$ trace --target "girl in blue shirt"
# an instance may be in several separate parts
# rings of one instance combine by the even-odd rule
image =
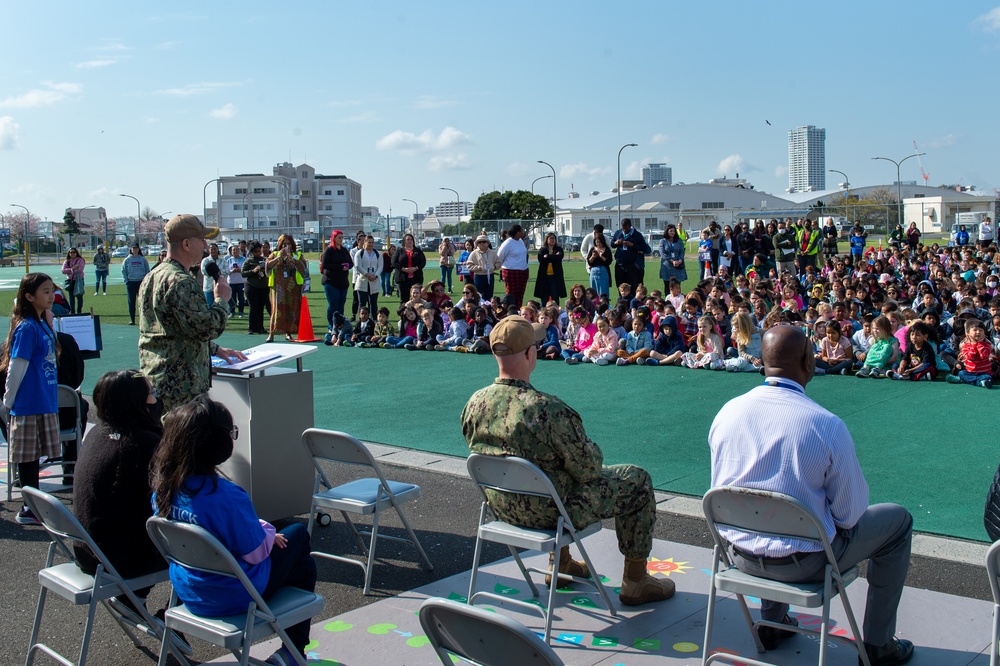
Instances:
[[[13,307],[9,332],[0,362],[0,373],[7,374],[2,407],[9,419],[9,461],[17,465],[21,485],[37,488],[39,484],[39,458],[58,456],[60,452],[57,391],[58,386],[56,360],[58,349],[56,336],[49,323],[55,292],[54,283],[48,275],[41,273],[29,273],[22,278]],[[15,521],[24,525],[38,525],[38,521],[25,504],[19,511]]]
[[[295,523],[278,532],[268,522],[258,519],[246,490],[220,476],[216,468],[232,455],[234,440],[240,435],[227,408],[204,394],[166,414],[162,440],[153,460],[153,508],[158,516],[198,525],[213,534],[232,554],[262,597],[268,601],[281,587],[290,586],[314,592],[317,576],[316,564],[310,553],[310,537],[304,525]],[[245,613],[252,599],[237,579],[193,570],[171,563],[169,569],[170,580],[178,596],[191,611],[199,615],[222,616]],[[286,629],[295,650],[304,656],[311,623],[309,619]],[[267,662],[278,664],[295,663],[288,646],[282,646]]]

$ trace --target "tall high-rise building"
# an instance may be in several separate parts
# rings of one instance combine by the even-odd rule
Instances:
[[[819,191],[825,189],[825,129],[809,125],[798,127],[788,132],[788,162],[789,192]]]
[[[645,187],[649,188],[661,183],[668,185],[672,185],[672,168],[663,163],[651,163],[643,167],[641,171],[643,184]]]

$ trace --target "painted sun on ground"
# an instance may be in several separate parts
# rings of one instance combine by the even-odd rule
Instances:
[[[674,562],[673,557],[661,560],[651,556],[647,564],[647,570],[650,575],[662,574],[669,577],[673,573],[686,573],[686,570],[694,567],[686,566],[688,562]]]

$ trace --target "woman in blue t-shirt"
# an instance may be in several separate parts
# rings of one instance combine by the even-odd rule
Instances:
[[[57,390],[58,385],[56,359],[58,346],[56,336],[50,324],[51,309],[54,302],[55,288],[52,278],[42,273],[29,273],[22,278],[11,315],[10,329],[0,362],[0,373],[7,373],[2,406],[9,417],[9,461],[17,465],[21,486],[39,487],[39,461],[41,457],[54,457],[60,455]],[[38,521],[25,504],[19,511],[15,521],[24,525],[38,525]]]
[[[316,564],[311,555],[309,534],[303,524],[295,523],[276,533],[274,526],[258,518],[247,493],[240,486],[220,476],[216,468],[232,455],[234,440],[240,435],[227,408],[204,394],[166,414],[162,441],[153,460],[153,506],[157,515],[178,521],[196,524],[210,532],[228,548],[262,597],[268,601],[281,587],[290,586],[314,592],[317,576]],[[169,569],[171,582],[178,596],[192,612],[200,615],[221,616],[245,613],[251,598],[237,579],[187,569],[171,562]],[[287,633],[295,648],[304,658],[304,649],[309,640],[310,619],[288,628]],[[285,645],[269,658],[269,663],[290,664],[295,662]]]

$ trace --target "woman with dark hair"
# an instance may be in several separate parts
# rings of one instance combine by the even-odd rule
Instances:
[[[134,242],[131,247],[128,255],[123,261],[121,269],[122,276],[126,286],[130,321],[130,325],[135,325],[135,314],[136,302],[140,284],[150,269],[147,260],[143,255],[139,242]]]
[[[286,340],[293,341],[292,336],[298,333],[299,316],[301,309],[302,287],[307,268],[301,252],[297,251],[296,242],[291,234],[282,234],[277,240],[277,249],[266,259],[265,266],[269,276],[268,280],[271,302],[271,320],[267,342],[272,342],[276,332],[285,334]]]
[[[248,246],[249,255],[243,263],[241,270],[246,286],[245,290],[250,307],[249,313],[248,334],[263,334],[267,332],[264,328],[264,312],[265,308],[270,312],[269,289],[262,244],[256,240],[252,240]]]
[[[564,255],[563,249],[558,243],[556,235],[550,232],[546,235],[544,246],[538,250],[537,257],[539,266],[533,295],[539,300],[544,308],[551,299],[557,306],[561,298],[566,298],[566,288],[562,263]]]
[[[587,254],[586,261],[588,265],[590,277],[590,286],[600,295],[608,296],[610,292],[610,267],[614,260],[612,252],[602,231],[595,230],[593,237],[593,244]]]
[[[62,273],[66,276],[65,287],[66,295],[69,301],[70,313],[83,313],[84,275],[86,264],[76,247],[71,247],[62,266]]]
[[[526,234],[521,226],[516,224],[509,228],[507,239],[502,242],[498,250],[497,254],[501,264],[501,276],[505,286],[506,294],[512,297],[515,304],[520,309],[529,278],[528,261],[528,249],[525,239]]]
[[[150,381],[136,369],[109,371],[97,381],[93,395],[99,421],[86,435],[76,465],[73,501],[74,513],[118,572],[128,579],[166,569],[166,564],[146,534],[145,523],[149,516],[150,486],[150,466],[162,433],[160,422],[162,403]],[[95,573],[98,561],[85,545],[78,543],[73,546],[81,569],[88,574]],[[136,591],[138,597],[145,597],[148,590]]]
[[[687,278],[685,259],[685,246],[678,236],[676,226],[672,224],[668,224],[664,232],[663,238],[660,243],[660,257],[661,263],[659,275],[664,285],[664,293],[669,293],[671,280],[675,280],[680,283],[686,282]]]
[[[423,269],[426,265],[426,259],[422,250],[416,246],[414,236],[408,233],[404,235],[401,248],[397,249],[393,257],[394,278],[397,285],[401,303],[410,297],[410,291],[413,285],[423,284]]]
[[[163,437],[153,461],[153,509],[158,516],[198,525],[216,537],[232,554],[262,597],[267,601],[285,585],[314,592],[317,575],[316,563],[310,554],[310,537],[304,525],[294,522],[279,532],[269,523],[258,518],[248,495],[242,488],[220,475],[216,468],[232,456],[235,439],[240,435],[227,408],[204,394],[170,412],[165,416]],[[169,569],[171,582],[180,600],[196,615],[217,616],[244,614],[252,599],[238,580],[216,574],[190,569],[171,563]],[[286,629],[294,648],[302,655],[308,642],[311,618]],[[295,663],[287,646],[282,646],[267,662],[277,664]]]

